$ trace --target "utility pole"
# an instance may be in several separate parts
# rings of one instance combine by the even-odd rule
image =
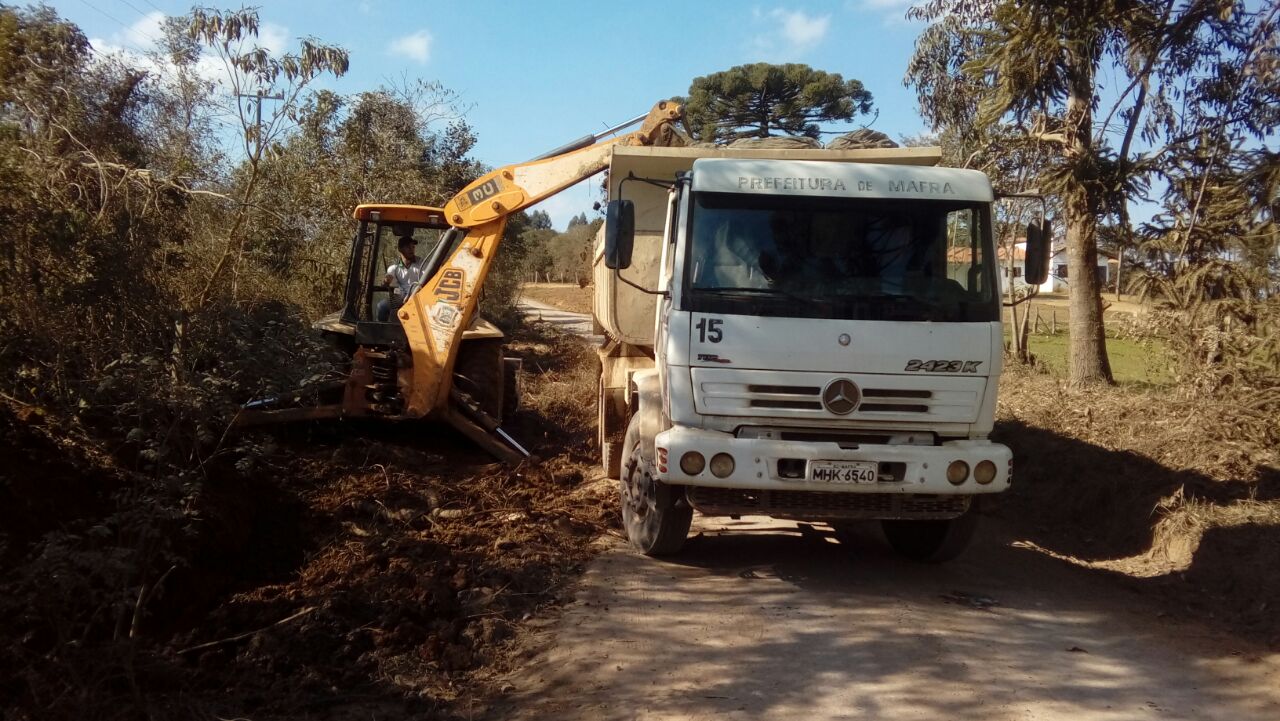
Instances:
[[[262,104],[264,100],[271,100],[284,101],[284,96],[283,92],[273,95],[266,95],[263,90],[259,89],[254,95],[242,94],[238,94],[238,98],[249,98],[253,100],[255,111],[255,146],[253,155],[256,157],[260,151],[262,132]]]

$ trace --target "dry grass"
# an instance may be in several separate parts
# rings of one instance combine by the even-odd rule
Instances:
[[[543,303],[562,310],[580,313],[592,313],[592,301],[593,286],[580,287],[576,284],[540,283],[526,283],[521,288],[520,297]]]
[[[1071,388],[1062,378],[1013,366],[1002,379],[996,438],[1014,448],[1015,460],[1014,489],[1001,500],[1001,511],[1028,545],[1072,562],[1141,579],[1175,602],[1178,611],[1218,619],[1234,629],[1280,641],[1280,620],[1267,613],[1267,598],[1280,596],[1280,581],[1270,572],[1280,554],[1280,454],[1274,441],[1280,435],[1280,418],[1259,413],[1250,403],[1179,397],[1176,388]]]

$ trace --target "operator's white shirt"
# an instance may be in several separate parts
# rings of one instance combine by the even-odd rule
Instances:
[[[411,292],[417,289],[425,276],[427,258],[418,258],[412,264],[406,265],[402,260],[395,263],[387,268],[387,275],[394,279],[397,290],[396,295],[402,300],[407,299]]]

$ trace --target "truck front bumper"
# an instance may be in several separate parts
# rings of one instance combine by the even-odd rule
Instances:
[[[740,438],[727,433],[677,426],[657,434],[655,441],[658,478],[666,483],[687,486],[742,489],[812,491],[845,493],[969,495],[999,493],[1009,488],[1012,471],[1012,453],[1006,446],[983,440],[958,440],[934,446],[914,445],[861,445],[841,448],[837,443]],[[838,482],[820,479],[825,471],[841,462],[859,462],[876,464],[876,480],[868,482]],[[733,470],[722,478],[713,473],[711,460],[719,454],[727,454],[733,459]],[[704,461],[700,473],[690,474],[681,469],[681,460],[686,453],[698,453]],[[994,479],[980,484],[974,476],[979,463],[990,460],[995,466]],[[959,460],[968,469],[959,483],[948,481],[948,467]]]

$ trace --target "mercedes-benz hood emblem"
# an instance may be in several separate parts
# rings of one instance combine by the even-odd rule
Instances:
[[[822,401],[827,410],[836,415],[846,415],[854,411],[860,401],[861,394],[857,385],[849,379],[839,378],[827,385],[822,394]]]

